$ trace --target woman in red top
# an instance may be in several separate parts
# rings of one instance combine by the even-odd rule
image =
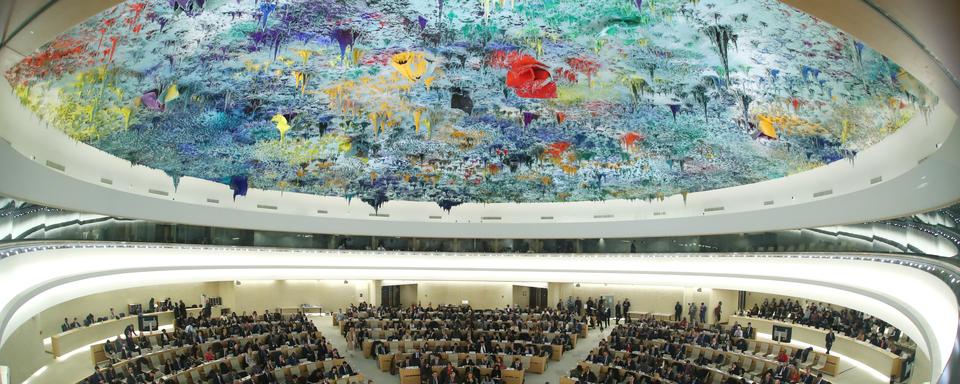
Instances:
[[[215,360],[215,357],[213,353],[211,348],[207,348],[205,353],[204,355],[204,359],[207,363],[208,362]]]
[[[783,363],[787,362],[789,360],[789,356],[786,353],[782,348],[778,356],[777,357],[777,361]]]

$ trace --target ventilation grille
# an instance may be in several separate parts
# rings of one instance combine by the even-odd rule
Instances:
[[[870,180],[870,184],[877,184],[883,181],[882,175],[881,176],[875,177]]]
[[[773,200],[763,201],[763,205],[766,206],[774,205],[774,201]]]
[[[219,204],[219,200],[218,199],[208,198],[207,197],[206,202],[214,204]]]
[[[100,182],[104,184],[111,185],[113,185],[113,180],[106,178],[100,178]]]
[[[166,191],[159,190],[153,189],[148,189],[148,192],[152,194],[163,196],[169,196],[169,193]]]
[[[817,192],[813,194],[813,197],[816,198],[831,195],[833,194],[832,188],[831,190],[826,190]]]
[[[277,206],[271,205],[258,204],[257,207],[257,208],[262,209],[273,210],[277,210],[278,208]]]
[[[714,212],[723,211],[725,208],[722,206],[718,206],[720,207],[714,207],[706,208],[705,207],[704,212]]]

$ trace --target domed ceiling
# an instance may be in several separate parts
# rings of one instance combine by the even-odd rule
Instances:
[[[433,201],[447,209],[465,202],[549,202],[620,199],[649,199],[766,181],[853,157],[936,105],[936,97],[897,65],[849,35],[774,0],[273,0],[149,0],[125,2],[96,16],[55,39],[5,73],[24,105],[71,137],[136,164],[163,170],[176,180],[186,175],[229,184],[237,197],[253,187],[361,199],[376,207],[389,200]]]

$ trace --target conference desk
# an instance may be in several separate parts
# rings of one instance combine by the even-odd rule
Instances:
[[[412,367],[408,368],[399,368],[400,384],[421,384],[421,370],[417,367]],[[501,370],[501,377],[504,384],[523,384],[524,378],[524,371],[507,368]],[[480,367],[481,375],[488,375],[492,372],[491,368]],[[436,367],[432,367],[430,371],[439,372],[446,368],[441,366]],[[465,371],[462,367],[457,369],[457,374],[464,378]]]
[[[901,357],[891,352],[866,342],[858,340],[835,332],[836,339],[831,350],[863,363],[887,376],[900,376],[902,363]],[[773,325],[788,327],[792,328],[792,339],[825,349],[825,339],[827,330],[796,324],[773,320],[742,316],[730,316],[729,323],[737,322],[744,327],[749,321],[758,332],[771,333]]]
[[[400,368],[399,371],[400,380],[400,384],[420,384],[421,377],[420,374],[420,367],[415,367],[413,368]]]
[[[131,315],[121,318],[95,323],[88,327],[81,327],[57,334],[51,337],[51,346],[54,357],[59,357],[69,352],[95,342],[114,337],[122,333],[125,328],[131,325],[137,327],[137,315]],[[164,311],[144,314],[150,316],[154,315],[158,316],[158,322],[159,326],[164,326],[173,324],[174,318],[173,311]],[[187,311],[188,316],[194,316],[200,313],[203,308],[188,308]]]
[[[388,347],[391,352],[402,352],[420,348],[427,352],[434,350],[438,346],[442,348],[446,351],[445,347],[466,343],[466,341],[456,340],[446,340],[422,339],[412,340],[408,339],[404,340],[394,340],[380,339],[376,340],[370,339],[365,339],[361,345],[362,354],[366,358],[370,358],[373,353],[373,345],[375,341],[379,341]],[[552,355],[559,351],[562,355],[563,345],[555,345],[548,343],[539,344],[518,340],[516,341],[492,341],[491,344],[500,346],[504,348],[518,344],[525,346],[530,345],[534,345],[543,348],[550,347]],[[558,361],[559,357],[552,358]]]
[[[648,317],[652,317],[656,320],[661,321],[674,321],[674,315],[667,313],[654,313],[642,311],[629,311],[626,316],[631,319],[641,318]]]
[[[309,306],[289,307],[282,307],[275,309],[283,315],[293,315],[297,314],[301,312],[305,314],[318,314],[322,313],[322,307],[318,306],[308,305]]]

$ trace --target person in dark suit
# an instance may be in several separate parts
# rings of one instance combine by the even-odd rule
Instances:
[[[624,299],[623,304],[623,315],[625,319],[626,322],[629,323],[631,322],[630,318],[630,314],[629,314],[631,306],[629,299]]]
[[[69,318],[64,318],[64,322],[61,326],[62,333],[63,332],[65,332],[71,329],[71,325],[68,319]]]
[[[97,384],[104,383],[106,382],[106,378],[101,371],[99,367],[95,367],[95,371],[94,374],[89,377],[87,381],[91,384]]]
[[[739,362],[735,362],[733,366],[729,371],[730,374],[738,376],[743,376],[745,370],[741,367]]]
[[[788,379],[789,371],[790,373],[789,368],[787,364],[781,364],[779,368],[777,370],[774,375],[774,378],[782,380],[784,380]]]
[[[345,361],[343,361],[337,369],[337,372],[338,376],[342,377],[346,376],[350,376],[354,374],[354,372],[351,366]]]
[[[124,384],[140,384],[140,382],[135,375],[132,367],[128,366],[126,371],[124,373]]]
[[[374,350],[373,354],[375,358],[381,355],[385,355],[385,354],[389,353],[388,349],[385,345],[385,344],[381,342],[377,342],[376,348],[374,348]]]
[[[683,307],[679,300],[677,301],[674,308],[675,312],[674,315],[674,320],[676,321],[680,321],[681,319]]]
[[[815,379],[812,380],[812,384],[829,384],[829,382],[823,378],[823,374],[822,373],[818,373]]]
[[[836,337],[832,329],[830,329],[825,337],[825,340],[826,354],[830,355],[829,354]]]
[[[443,384],[440,377],[438,372],[433,372],[427,382],[427,384]]]
[[[215,371],[210,371],[207,378],[207,383],[212,384],[228,384],[223,381],[223,380],[221,376]]]

